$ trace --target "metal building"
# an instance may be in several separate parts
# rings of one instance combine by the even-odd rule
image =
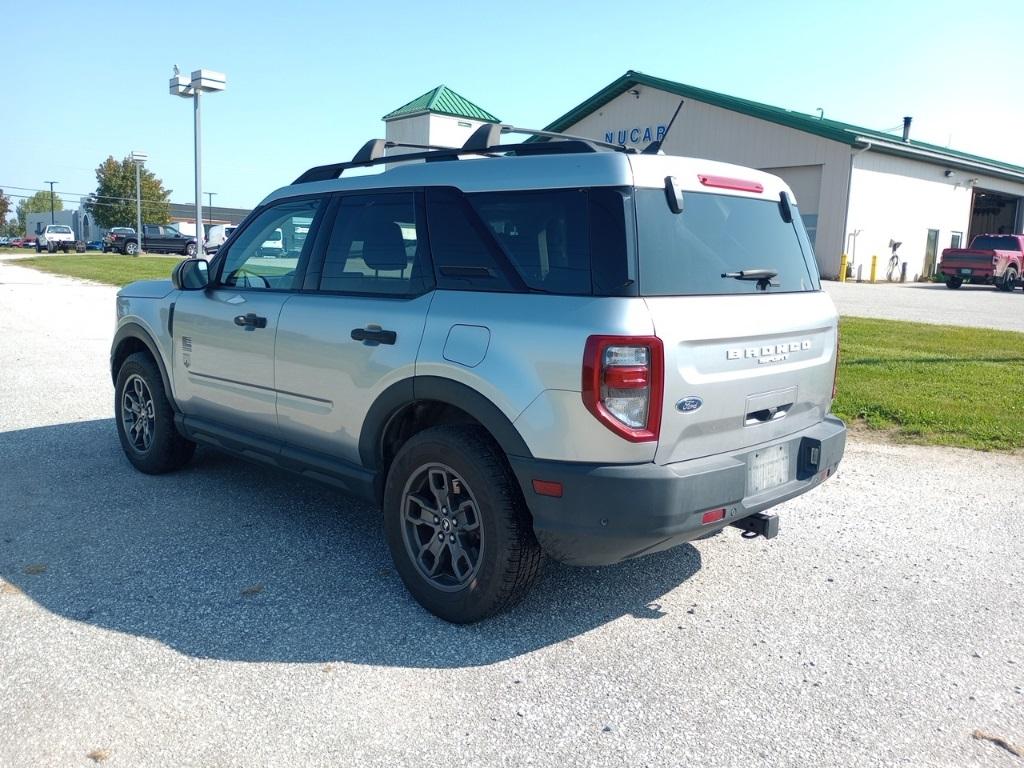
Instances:
[[[792,188],[815,248],[821,273],[828,278],[838,276],[841,253],[847,252],[853,264],[867,264],[874,253],[883,265],[889,260],[891,240],[903,243],[896,255],[907,264],[909,277],[932,274],[942,248],[964,244],[975,234],[1024,231],[1024,168],[911,139],[909,119],[901,136],[758,103],[635,72],[630,71],[550,124],[549,129],[643,148],[663,132],[682,97],[686,102],[662,149],[667,153],[731,162],[779,174]]]

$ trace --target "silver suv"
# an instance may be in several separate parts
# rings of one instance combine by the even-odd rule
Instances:
[[[633,152],[573,138],[499,145],[500,126],[484,126],[463,148],[390,156],[384,173],[340,178],[346,169],[385,164],[383,141],[369,142],[351,162],[315,168],[265,199],[210,260],[184,260],[169,281],[134,282],[119,293],[111,362],[119,438],[129,462],[145,473],[180,469],[198,442],[306,475],[380,504],[395,567],[411,594],[429,611],[452,622],[472,622],[507,608],[528,592],[544,554],[574,565],[606,565],[671,547],[729,526],[771,537],[778,519],[764,510],[813,488],[834,473],[845,449],[845,426],[831,414],[838,350],[837,311],[820,286],[814,257],[790,189],[777,176],[716,162]],[[280,230],[284,254],[267,257],[263,244]]]

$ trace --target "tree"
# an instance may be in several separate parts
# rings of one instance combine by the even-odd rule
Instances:
[[[25,233],[27,226],[27,214],[32,213],[49,213],[51,209],[51,191],[39,191],[32,196],[18,202],[16,212],[18,223],[21,233]],[[59,195],[54,192],[53,197],[53,211],[63,211],[63,202]]]
[[[11,199],[5,195],[2,189],[0,189],[0,227],[6,226],[7,221],[11,208]]]
[[[135,167],[129,156],[118,162],[111,155],[96,168],[97,190],[81,203],[100,227],[109,228],[117,226],[134,227],[136,223],[136,184]],[[141,173],[142,218],[144,223],[163,224],[169,222],[169,198],[172,191],[164,189],[163,182],[143,166]]]

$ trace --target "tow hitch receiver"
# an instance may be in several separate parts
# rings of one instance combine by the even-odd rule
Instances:
[[[770,539],[778,535],[779,525],[779,515],[759,512],[729,524],[742,530],[744,538],[752,538],[760,536]]]

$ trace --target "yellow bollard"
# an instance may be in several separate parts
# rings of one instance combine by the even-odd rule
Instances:
[[[841,256],[839,278],[840,283],[846,281],[848,258],[847,254],[843,253]]]
[[[876,280],[877,264],[878,259],[877,255],[872,255],[870,271],[870,282],[875,284]]]

